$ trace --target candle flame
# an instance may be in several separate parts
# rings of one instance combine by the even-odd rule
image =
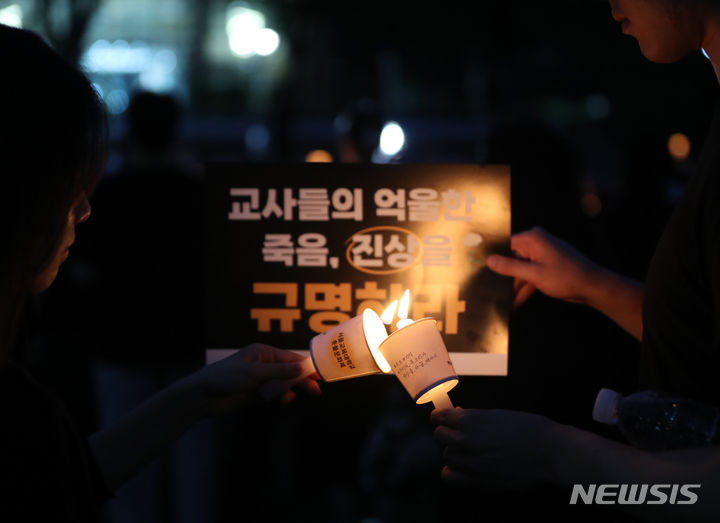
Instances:
[[[403,294],[400,303],[398,311],[398,318],[402,320],[408,320],[408,313],[410,301],[410,291],[408,288]]]
[[[398,304],[398,300],[395,300],[387,307],[380,317],[380,318],[385,325],[390,325],[394,317]]]
[[[363,311],[363,330],[371,355],[380,369],[384,373],[390,373],[391,367],[385,358],[378,350],[379,346],[388,336],[385,326],[378,315],[372,309],[368,308]]]

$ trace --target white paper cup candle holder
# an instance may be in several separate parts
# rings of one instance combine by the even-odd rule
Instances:
[[[434,318],[423,318],[415,321],[408,319],[409,301],[409,291],[405,291],[399,303],[395,301],[379,316],[371,309],[365,309],[363,313],[312,338],[310,344],[310,357],[303,363],[305,370],[302,375],[288,382],[265,388],[262,394],[268,397],[276,395],[276,388],[296,383],[315,372],[325,381],[330,382],[377,374],[395,374],[413,400],[419,404],[432,402],[436,408],[453,408],[448,392],[460,382]],[[396,311],[398,319],[395,331],[388,335],[386,325],[391,325]]]

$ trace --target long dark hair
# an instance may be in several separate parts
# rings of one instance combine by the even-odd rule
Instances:
[[[71,207],[81,193],[91,194],[104,168],[107,148],[107,124],[104,108],[96,92],[83,74],[64,60],[36,34],[0,24],[0,65],[3,77],[0,85],[0,365],[7,359],[13,346],[20,317],[34,280],[51,260],[60,243]]]

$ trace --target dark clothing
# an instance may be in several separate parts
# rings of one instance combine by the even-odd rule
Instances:
[[[169,366],[188,371],[204,363],[204,350],[202,338],[202,233],[203,188],[201,182],[187,177],[169,167],[152,171],[126,172],[102,181],[93,199],[93,217],[78,229],[78,237],[69,265],[76,262],[89,268],[90,277],[74,286],[68,299],[75,299],[82,314],[73,308],[72,316],[82,318],[83,324],[80,328],[89,331],[92,357],[106,361],[164,370]]]
[[[647,275],[643,305],[643,333],[641,362],[640,389],[655,389],[720,405],[720,294],[720,111],[716,111],[714,121],[699,164],[699,171],[688,184],[658,244]]]
[[[78,523],[94,521],[99,503],[109,496],[91,453],[87,440],[79,434],[61,402],[29,376],[24,370],[13,364],[6,364],[0,371],[0,522],[29,522],[33,521]]]

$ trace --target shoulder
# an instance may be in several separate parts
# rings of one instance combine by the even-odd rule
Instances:
[[[52,466],[54,453],[53,448],[57,439],[59,423],[58,417],[59,401],[32,379],[25,370],[9,363],[0,370],[0,415],[2,419],[2,429],[0,433],[0,462],[2,469],[0,480],[3,492],[12,492],[21,498],[31,495],[31,491],[47,477],[46,469]]]
[[[29,407],[39,408],[41,412],[54,410],[59,407],[60,403],[52,393],[40,384],[22,367],[10,362],[0,368],[0,408],[6,411],[20,411]]]
[[[93,485],[91,458],[86,440],[78,433],[63,403],[52,393],[36,381],[24,369],[11,365],[0,368],[0,416],[2,420],[0,435],[0,521],[5,510],[27,513],[43,512],[44,508],[35,506],[38,496],[53,502],[60,514],[71,514],[91,506]]]
[[[0,452],[7,458],[8,453],[16,452],[22,454],[29,452],[34,456],[51,453],[59,437],[65,430],[70,421],[62,402],[54,395],[36,381],[23,368],[10,364],[0,369],[0,415],[3,421],[3,429],[0,433]]]
[[[720,231],[720,102],[718,102],[714,115],[698,164],[698,195],[702,203],[700,219],[709,229],[710,236],[716,238],[716,232]]]

